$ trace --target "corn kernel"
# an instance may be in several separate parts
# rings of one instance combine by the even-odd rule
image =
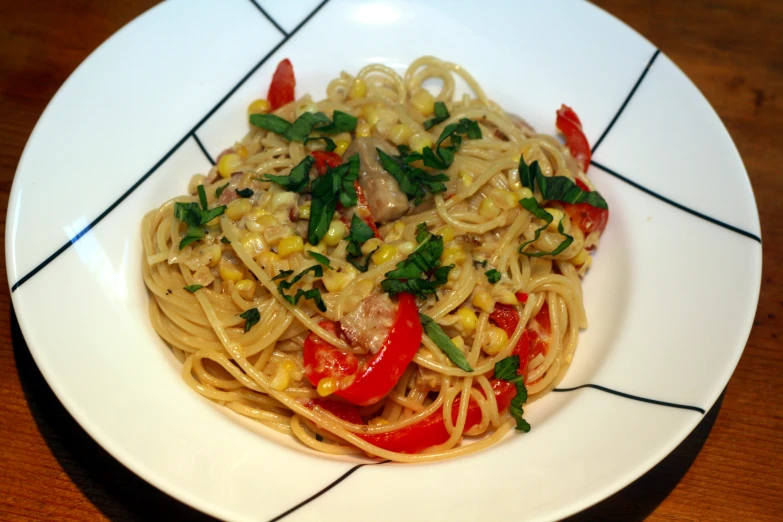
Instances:
[[[327,246],[337,246],[342,239],[347,235],[347,229],[345,225],[342,221],[338,220],[333,220],[330,224],[329,228],[326,233],[323,240]]]
[[[352,100],[359,99],[365,97],[367,93],[367,84],[363,79],[359,78],[355,78],[351,83],[348,93],[348,98]]]
[[[289,359],[284,359],[279,363],[279,367],[281,367],[290,374],[296,372],[297,370],[297,364]]]
[[[529,198],[533,197],[533,194],[529,187],[523,187],[514,191],[517,200],[520,200]]]
[[[372,292],[376,284],[369,280],[365,279],[358,282],[355,287],[357,292],[364,297],[369,296]]]
[[[458,335],[452,338],[451,339],[452,343],[458,348],[463,351],[465,347],[465,343],[463,337]]]
[[[242,144],[237,142],[236,144],[235,142],[234,148],[235,152],[239,155],[242,160],[244,160],[248,157],[249,153],[246,147]],[[250,176],[245,176],[248,177]]]
[[[365,121],[358,121],[355,131],[357,137],[371,137],[371,130],[372,126]]]
[[[410,103],[424,116],[430,116],[434,111],[434,107],[435,99],[431,93],[424,89],[419,89],[411,94]]]
[[[444,249],[441,256],[441,264],[445,266],[453,264],[459,265],[465,262],[466,256],[464,249],[457,247],[453,247]]]
[[[518,204],[515,194],[513,192],[506,190],[497,190],[493,192],[493,197],[497,204],[501,209],[506,210],[513,208]]]
[[[343,155],[350,144],[350,140],[338,140],[334,142],[336,147],[334,151],[334,152],[340,156],[344,156]]]
[[[455,239],[455,233],[454,229],[450,226],[446,225],[440,229],[437,233],[442,237],[444,243],[449,243]]]
[[[407,143],[413,133],[409,126],[401,123],[398,123],[391,128],[388,137],[391,141],[397,145],[399,145]]]
[[[256,282],[252,280],[246,279],[242,279],[237,281],[234,287],[242,298],[248,300],[253,299],[256,287]]]
[[[243,277],[243,272],[230,262],[224,261],[219,262],[219,273],[221,278],[225,281],[240,281]]]
[[[270,112],[271,108],[271,104],[265,99],[255,99],[248,107],[248,114],[264,114]]]
[[[508,344],[508,335],[504,330],[496,326],[490,325],[485,332],[486,336],[482,348],[485,353],[491,356],[496,355]]]
[[[412,150],[421,153],[425,147],[432,147],[433,143],[432,138],[429,133],[424,132],[422,133],[418,133],[411,136],[408,143]]]
[[[266,251],[258,255],[255,260],[265,271],[274,267],[282,261],[280,257],[277,253],[270,251]]]
[[[239,198],[229,203],[225,212],[226,217],[232,220],[237,221],[250,212],[252,208],[252,204],[250,200],[246,198]]]
[[[371,127],[375,125],[380,119],[380,117],[377,106],[374,104],[365,104],[362,109],[362,113],[365,120]]]
[[[223,154],[218,163],[218,173],[224,178],[228,178],[240,169],[242,162],[241,157],[235,153]]]
[[[272,195],[272,197],[269,203],[269,209],[274,212],[282,208],[292,207],[298,195],[292,192],[280,192]]]
[[[458,317],[463,331],[466,335],[470,335],[476,328],[477,324],[477,317],[474,311],[468,308],[463,307],[458,309],[456,313]]]
[[[488,292],[481,290],[476,290],[473,295],[472,302],[473,306],[487,313],[491,313],[494,308],[494,301]]]
[[[519,302],[514,293],[510,292],[503,292],[497,297],[497,301],[503,304],[515,306],[519,304]]]
[[[578,254],[571,259],[572,263],[577,266],[582,265],[589,259],[590,255],[586,249],[582,249]]]
[[[304,243],[302,237],[294,235],[281,239],[278,245],[278,254],[282,259],[293,254],[298,253],[303,251]]]
[[[552,207],[546,207],[543,209],[553,217],[552,222],[548,225],[547,229],[553,232],[557,231],[559,222],[565,217],[565,215],[562,210]]]
[[[298,217],[301,219],[309,219],[310,215],[311,208],[311,204],[312,203],[308,202],[299,207]]]
[[[347,273],[341,272],[337,272],[333,270],[327,270],[322,279],[324,285],[329,292],[339,292],[346,286],[352,277]]]
[[[266,214],[261,216],[256,219],[256,223],[264,228],[269,228],[274,227],[280,225],[280,221],[274,216],[270,214]]]
[[[290,374],[282,365],[278,365],[274,377],[270,383],[270,387],[275,390],[279,391],[283,391],[289,386],[290,382]]]
[[[397,245],[398,250],[401,254],[405,255],[409,255],[415,250],[416,246],[413,242],[407,241],[403,241]]]
[[[479,209],[479,215],[484,218],[491,219],[499,215],[500,211],[498,207],[495,203],[493,199],[489,198],[482,199]]]
[[[388,425],[389,421],[381,417],[377,417],[370,420],[369,423],[370,426],[379,426]]]
[[[241,236],[241,242],[245,250],[253,256],[254,256],[262,252],[266,248],[261,235],[255,232],[246,231]]]
[[[458,174],[462,182],[466,187],[472,184],[474,180],[474,177],[472,173],[464,170],[460,170]]]
[[[202,249],[200,253],[204,256],[205,260],[210,267],[215,267],[219,262],[222,256],[222,250],[220,244],[214,244],[209,246]]]
[[[364,243],[361,247],[362,254],[366,256],[377,249],[381,246],[383,242],[381,239],[373,237]]]
[[[398,221],[394,223],[393,228],[393,233],[398,236],[401,236],[405,230],[406,224]]]
[[[394,245],[386,244],[382,244],[378,249],[371,257],[372,261],[377,265],[380,265],[388,262],[394,259],[397,254],[398,250]]]
[[[317,386],[317,392],[320,396],[324,397],[332,394],[338,390],[339,381],[335,378],[331,377],[327,377],[320,380]]]

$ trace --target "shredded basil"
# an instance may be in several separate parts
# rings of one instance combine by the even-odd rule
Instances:
[[[520,359],[518,355],[513,355],[502,360],[496,363],[494,370],[495,378],[507,381],[515,385],[516,389],[516,395],[512,400],[509,409],[510,413],[517,423],[516,429],[525,432],[529,432],[531,428],[530,424],[523,418],[524,412],[522,406],[526,403],[528,395],[524,382],[524,377],[517,373],[520,368]]]
[[[426,299],[427,296],[436,294],[436,288],[448,282],[448,274],[456,265],[441,266],[440,259],[443,249],[443,240],[441,236],[426,232],[426,223],[417,227],[417,240],[421,241],[417,247],[407,258],[396,265],[396,269],[385,274],[386,279],[381,282],[382,289],[392,297],[403,292],[411,293],[422,299]]]
[[[414,200],[415,205],[420,204],[427,192],[435,194],[446,191],[445,182],[450,179],[444,174],[431,174],[419,168],[413,167],[409,164],[422,156],[417,153],[411,154],[406,146],[399,146],[400,156],[394,157],[390,156],[381,150],[376,148],[382,167],[394,177],[403,193]]]
[[[536,183],[544,200],[554,200],[572,204],[585,203],[596,208],[608,210],[608,204],[598,191],[584,191],[573,181],[564,176],[554,176],[548,177],[544,176],[537,161],[533,162],[528,166],[522,156],[519,165],[519,174],[522,185],[534,191]]]
[[[226,184],[222,186],[217,188],[215,192],[215,197],[218,198],[222,195],[223,191],[229,186],[229,183],[226,183]]]
[[[174,212],[174,217],[188,225],[188,230],[178,246],[180,250],[192,243],[203,238],[206,235],[201,227],[213,219],[223,214],[227,207],[224,205],[212,209],[208,209],[206,194],[203,185],[198,185],[198,194],[201,205],[195,202],[184,203],[180,202],[175,203]]]
[[[281,280],[277,287],[278,291],[283,298],[292,305],[296,306],[301,298],[312,299],[321,312],[325,312],[327,309],[320,293],[320,289],[314,288],[306,291],[299,288],[294,295],[288,295],[284,292],[290,289],[293,285],[299,282],[308,272],[313,272],[315,277],[323,277],[323,268],[319,265],[314,265],[307,268],[295,276],[290,281],[284,280],[294,273],[290,270],[282,271],[271,280]]]
[[[260,181],[267,181],[275,183],[282,186],[288,191],[300,193],[305,189],[310,181],[309,173],[316,160],[312,156],[308,155],[292,169],[288,175],[279,176],[277,175],[266,174],[261,178],[255,178]]]
[[[238,190],[236,191],[238,196],[242,198],[248,198],[252,197],[253,193],[253,190],[249,188],[244,188],[246,189]]]
[[[546,255],[556,256],[568,247],[573,241],[573,237],[565,233],[561,219],[558,225],[558,232],[566,238],[551,252],[537,252],[533,253],[525,252],[524,249],[528,244],[535,242],[539,238],[542,231],[546,229],[548,225],[552,223],[553,217],[547,211],[540,207],[536,199],[533,197],[520,200],[521,205],[527,210],[534,214],[538,218],[546,222],[544,225],[536,230],[534,238],[521,244],[518,250],[521,253],[529,257],[540,257]]]
[[[242,318],[245,319],[244,332],[248,332],[252,327],[260,321],[260,314],[257,308],[252,308],[238,315]]]
[[[311,184],[312,192],[312,198],[308,234],[308,240],[311,245],[317,245],[327,232],[338,202],[347,208],[356,205],[357,199],[354,183],[358,178],[359,170],[359,157],[356,153],[347,162],[337,167],[329,169],[326,174],[315,179]]]
[[[317,252],[313,251],[308,251],[308,254],[316,260],[316,261],[330,269],[332,269],[329,258]]]
[[[273,114],[252,114],[249,118],[250,123],[255,126],[278,134],[283,134],[291,125],[291,123],[283,118]]]
[[[464,353],[453,343],[449,337],[435,321],[429,316],[420,313],[419,317],[426,334],[444,353],[457,367],[467,372],[473,372],[473,369],[467,360]]]
[[[325,145],[325,152],[331,152],[336,149],[336,145],[333,140],[329,138],[324,136],[318,137],[311,137],[307,138],[304,142],[305,146],[309,141],[324,141]]]
[[[485,274],[490,284],[495,284],[500,281],[501,277],[501,273],[497,270],[493,268],[485,272]]]
[[[448,119],[450,115],[446,107],[445,103],[439,101],[434,103],[434,117],[424,122],[424,127],[427,131],[432,127]]]
[[[186,290],[191,293],[193,293],[202,288],[203,288],[203,285],[199,284],[192,284],[194,285],[190,285],[183,287]]]

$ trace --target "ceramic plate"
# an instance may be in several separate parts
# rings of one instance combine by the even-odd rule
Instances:
[[[496,1],[482,3],[336,0],[329,1],[171,0],[139,17],[94,52],[63,85],[38,122],[20,161],[10,199],[6,240],[8,272],[16,314],[35,360],[57,396],[88,433],[128,468],[173,497],[215,516],[235,520],[540,520],[561,518],[601,500],[639,477],[673,450],[699,422],[727,384],[747,340],[758,298],[761,262],[759,220],[749,180],[735,146],[713,109],[686,76],[648,41],[589,3]],[[577,109],[595,153],[589,175],[610,204],[612,217],[584,286],[590,327],[583,333],[574,363],[558,390],[526,409],[534,430],[525,435],[512,434],[491,449],[459,459],[424,465],[368,464],[316,455],[196,395],[182,383],[177,362],[147,321],[147,294],[141,276],[140,222],[145,212],[185,190],[192,174],[209,170],[211,159],[246,132],[246,105],[266,92],[274,66],[286,56],[295,64],[299,92],[322,97],[328,81],[343,70],[354,73],[367,63],[383,62],[399,70],[425,53],[463,64],[502,107],[521,115],[542,132],[554,133],[555,110],[564,102]]]

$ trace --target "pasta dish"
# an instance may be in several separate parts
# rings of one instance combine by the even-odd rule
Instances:
[[[323,101],[297,95],[292,62],[283,59],[275,71],[266,98],[253,101],[248,107],[249,133],[220,154],[209,173],[192,176],[187,193],[149,212],[143,219],[144,280],[149,291],[151,324],[182,364],[184,382],[202,396],[297,439],[316,451],[332,454],[363,454],[399,462],[419,462],[460,456],[493,445],[511,430],[530,431],[522,406],[546,394],[561,380],[574,357],[580,330],[587,327],[581,284],[608,219],[608,205],[585,174],[591,154],[577,114],[564,104],[556,113],[555,125],[565,139],[537,133],[524,120],[490,100],[480,85],[460,66],[430,57],[416,59],[402,76],[382,64],[367,65],[354,76],[344,72],[329,83]],[[456,95],[456,80],[467,82],[471,94]]]

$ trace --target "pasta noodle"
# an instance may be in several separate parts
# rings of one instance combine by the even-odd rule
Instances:
[[[188,194],[167,202],[143,217],[144,280],[148,289],[150,322],[181,363],[184,381],[199,394],[327,454],[365,454],[401,462],[420,462],[459,456],[490,446],[515,427],[527,429],[520,413],[525,389],[530,403],[544,395],[562,379],[575,353],[579,330],[587,327],[581,284],[608,216],[580,163],[572,132],[559,124],[568,144],[539,133],[489,99],[479,84],[461,66],[426,56],[414,61],[402,78],[383,64],[368,65],[354,77],[344,72],[328,84],[324,101],[293,97],[294,74],[287,59],[277,69],[268,98],[251,103],[251,131],[219,156],[217,166],[191,180]],[[456,97],[456,77],[467,83],[473,94]],[[562,199],[551,197],[552,180],[563,181]],[[424,82],[442,84],[435,95],[423,87]]]

